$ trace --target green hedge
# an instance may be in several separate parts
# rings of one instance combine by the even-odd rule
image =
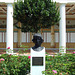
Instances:
[[[16,56],[4,54],[5,55],[1,55],[0,58],[1,59],[2,59],[0,62],[0,75],[26,75],[29,70],[30,72],[30,58],[29,60],[28,56]],[[3,59],[4,59],[4,60],[3,61]]]
[[[75,75],[75,54],[66,54],[63,56],[60,54],[56,55],[58,56],[48,56],[47,54],[46,59],[46,70],[42,72],[45,73],[45,75]]]
[[[75,54],[66,54],[63,56],[59,54],[55,56],[52,56],[46,55],[46,67],[45,71],[41,72],[44,73],[46,74],[44,75],[75,75]],[[29,58],[31,57],[25,56],[16,56],[4,54],[0,56],[0,75],[25,75],[29,72],[28,71],[30,72],[30,59]]]

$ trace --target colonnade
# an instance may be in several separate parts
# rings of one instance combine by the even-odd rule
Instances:
[[[59,52],[64,52],[65,54],[66,50],[66,17],[65,4],[61,4],[60,7],[60,19],[61,17],[59,24],[59,36],[60,34],[59,39],[60,39],[59,46]],[[7,32],[6,37],[7,39],[6,48],[10,47],[11,50],[13,50],[13,5],[11,4],[7,4]]]

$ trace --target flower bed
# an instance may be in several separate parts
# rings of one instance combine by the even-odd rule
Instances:
[[[0,56],[0,75],[25,75],[29,72],[27,71],[30,71],[30,60],[28,56],[16,56],[4,54]]]
[[[56,56],[48,56],[47,54],[46,59],[46,70],[42,72],[46,74],[44,75],[75,75],[75,53],[73,51],[73,54],[66,54],[63,56],[60,54],[59,54]]]
[[[57,56],[52,56],[46,55],[46,70],[41,73],[45,73],[45,75],[75,75],[75,54],[73,51],[73,54],[65,54],[63,57],[61,54],[55,55]],[[28,71],[30,72],[30,58],[32,57],[28,56],[16,56],[4,54],[0,56],[0,75],[25,75],[29,72]]]

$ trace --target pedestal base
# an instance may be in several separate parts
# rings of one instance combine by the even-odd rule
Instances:
[[[45,70],[45,48],[41,51],[34,51],[31,47],[31,75],[43,75],[42,72],[43,71]]]

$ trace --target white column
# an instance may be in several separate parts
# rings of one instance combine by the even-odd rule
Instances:
[[[59,47],[59,53],[66,53],[66,10],[65,12],[66,8],[65,10],[65,4],[61,4],[60,7],[60,17],[61,19],[59,23],[60,26],[59,27],[60,38]]]
[[[7,40],[6,47],[6,48],[10,47],[10,53],[13,53],[12,49],[13,51],[13,8],[12,4],[7,4],[7,32],[6,37],[7,35],[6,40]],[[7,51],[7,53],[8,53],[8,52]]]

